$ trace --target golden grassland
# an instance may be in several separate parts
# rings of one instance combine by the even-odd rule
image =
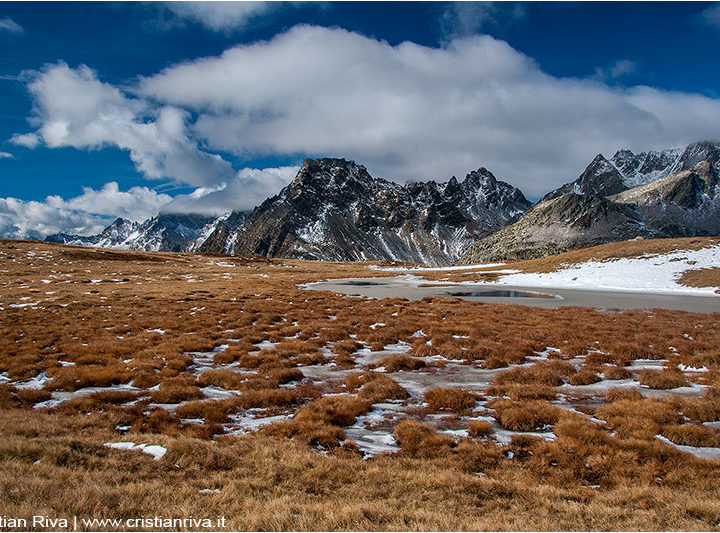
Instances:
[[[0,515],[18,517],[37,515],[116,518],[146,516],[227,516],[230,530],[715,530],[720,528],[720,462],[698,459],[656,438],[657,434],[680,446],[720,447],[720,316],[662,310],[610,312],[581,308],[550,309],[486,304],[447,298],[373,300],[300,289],[297,285],[327,278],[389,276],[395,273],[368,270],[368,263],[326,263],[239,257],[97,250],[19,241],[0,241],[0,328]],[[584,257],[630,256],[708,244],[706,239],[634,241],[527,262],[527,269],[551,268]],[[387,405],[396,409],[376,426],[393,435],[399,450],[367,458],[347,433],[358,419]],[[169,451],[159,462],[146,454],[106,448],[105,442],[159,443]],[[486,385],[445,386],[438,377],[448,372],[489,372]],[[414,375],[434,383],[419,393],[403,384]],[[251,431],[240,420],[276,417],[275,422]],[[600,380],[615,380],[624,386],[591,392]],[[364,359],[364,347],[379,353],[376,361]],[[673,395],[679,387],[694,394]]]

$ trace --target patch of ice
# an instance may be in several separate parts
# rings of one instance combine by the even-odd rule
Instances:
[[[132,442],[117,442],[115,443],[105,443],[104,446],[115,449],[133,451],[137,450],[147,454],[153,456],[154,460],[158,461],[166,454],[167,450],[165,447],[158,445],[138,444],[136,445]]]
[[[371,265],[367,268],[371,270],[393,272],[412,272],[435,271],[457,271],[473,269],[481,269],[498,267],[506,264],[504,263],[488,263],[484,264],[465,265],[457,266],[433,267],[381,267],[377,265]]]
[[[677,365],[678,369],[684,372],[708,372],[708,371],[707,367],[703,366],[699,368],[691,366],[687,366],[682,363],[681,363]]]
[[[680,445],[673,442],[661,435],[656,435],[655,437],[662,442],[671,446],[683,452],[691,454],[697,458],[711,460],[720,459],[720,448],[716,447],[699,447]]]

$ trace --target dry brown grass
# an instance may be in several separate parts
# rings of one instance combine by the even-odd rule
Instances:
[[[541,400],[537,400],[523,403],[519,403],[504,399],[488,401],[487,407],[495,411],[495,417],[503,428],[514,431],[523,431],[544,430],[553,425],[559,418],[562,411],[546,402]]]
[[[717,430],[710,427],[694,424],[677,425],[667,426],[663,428],[662,433],[668,439],[677,444],[689,446],[702,447],[720,447],[720,435]]]
[[[639,373],[637,379],[640,384],[647,386],[653,389],[657,389],[664,390],[687,386],[690,385],[681,371],[666,369],[664,370],[644,370]]]
[[[720,286],[720,267],[715,267],[684,271],[678,281],[680,284],[692,287],[716,287]]]
[[[441,455],[453,446],[453,440],[449,436],[438,434],[433,426],[426,424],[422,424],[414,420],[404,420],[395,428],[394,437],[400,447],[403,453],[411,457],[417,457],[426,458]]]
[[[492,434],[492,424],[486,421],[473,420],[468,426],[467,431],[470,436],[474,438],[487,437]]]
[[[384,366],[388,372],[409,371],[417,370],[426,366],[425,362],[423,360],[404,354],[392,354],[383,359],[379,366]]]
[[[528,367],[521,367],[512,369],[501,373],[496,376],[493,383],[497,385],[516,384],[548,386],[552,387],[562,385],[565,377],[575,373],[575,367],[570,363],[558,360],[543,362],[536,363]]]
[[[342,427],[352,425],[357,417],[368,412],[372,404],[368,400],[355,396],[342,396],[325,396],[301,407],[296,413],[294,419],[298,422],[319,422]]]
[[[568,383],[572,385],[589,385],[601,381],[601,379],[596,372],[588,369],[583,369],[576,373],[571,375],[568,379]]]
[[[709,428],[698,424],[720,420],[720,325],[716,316],[658,310],[605,313],[588,309],[548,309],[482,304],[444,298],[365,300],[296,289],[295,284],[326,278],[394,275],[369,270],[362,264],[223,258],[237,265],[231,269],[209,264],[210,257],[181,254],[98,253],[45,244],[0,242],[0,293],[5,309],[0,331],[0,372],[17,381],[46,372],[51,381],[38,393],[8,385],[0,385],[0,494],[0,515],[19,516],[37,512],[103,516],[232,514],[231,529],[459,530],[502,529],[715,529],[720,519],[716,464],[696,460],[655,439],[659,433],[684,442],[711,442]],[[440,350],[475,367],[502,368],[552,346],[562,351],[547,354],[555,360],[503,371],[483,394],[495,397],[486,406],[503,427],[555,431],[555,443],[521,434],[504,447],[489,437],[492,426],[458,416],[453,402],[439,402],[434,416],[388,376],[363,367],[347,377],[303,379],[297,365],[328,364],[359,366],[352,355],[359,342],[376,350],[403,340],[411,344],[413,356],[436,355]],[[637,357],[668,359],[667,365],[707,366],[708,372],[692,374],[694,381],[711,386],[702,398],[643,399],[636,391],[597,396],[563,395],[577,410],[607,421],[602,425],[550,403],[578,371],[563,358],[586,353],[582,372],[629,377],[624,366]],[[391,400],[406,412],[378,423],[385,431],[394,431],[402,452],[366,460],[342,430],[377,403]],[[224,435],[233,428],[230,415],[253,416],[247,409],[295,417],[244,437]],[[136,392],[109,391],[70,400],[53,409],[30,409],[53,392],[124,383],[141,388]],[[106,449],[102,443],[126,440],[167,445],[169,453],[158,463],[142,453]],[[229,400],[202,399],[198,387],[211,384],[235,392]],[[171,412],[151,406],[157,400],[185,402]],[[467,428],[471,438],[456,439],[437,430]],[[53,261],[37,262],[26,251],[53,253]],[[431,381],[444,362],[435,362],[420,377]],[[225,343],[230,347],[209,357],[186,352],[208,352]],[[220,494],[202,495],[197,491],[209,485],[223,489]],[[41,305],[15,308],[8,304],[42,300]],[[262,340],[278,344],[255,355]],[[200,372],[199,357],[213,368]],[[326,347],[335,351],[329,358],[318,352]],[[126,436],[114,428],[131,426]],[[186,273],[201,281],[188,284]],[[354,395],[322,396],[341,391]],[[419,328],[428,336],[412,337]],[[369,329],[377,321],[388,326]]]
[[[428,405],[428,409],[434,412],[441,411],[448,411],[462,414],[473,409],[478,399],[478,395],[462,389],[452,388],[433,388],[426,391],[424,395],[424,400]]]
[[[632,372],[627,369],[623,367],[617,366],[611,366],[607,367],[603,367],[602,372],[605,378],[611,380],[623,380],[632,378],[633,376]]]

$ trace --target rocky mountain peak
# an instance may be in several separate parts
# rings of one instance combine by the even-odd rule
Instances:
[[[689,170],[698,163],[705,161],[712,163],[717,163],[720,159],[720,141],[701,141],[687,146],[680,157],[680,168],[677,170]]]

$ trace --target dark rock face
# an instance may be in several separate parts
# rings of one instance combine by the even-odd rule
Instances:
[[[229,233],[226,238],[236,240],[232,253],[342,261],[386,259],[419,262],[433,265],[448,264],[458,257],[462,249],[479,237],[486,235],[522,214],[531,205],[518,189],[498,180],[484,168],[471,173],[460,183],[455,177],[446,183],[427,182],[402,185],[372,177],[363,166],[350,161],[326,158],[306,160],[292,183],[254,210],[235,234]]]
[[[602,154],[598,154],[581,175],[574,182],[569,183],[554,191],[552,191],[543,197],[541,201],[548,200],[566,194],[571,193],[585,195],[607,196],[621,192],[628,188],[623,181],[623,177],[616,167],[607,160]]]
[[[532,258],[588,246],[639,237],[645,238],[719,235],[720,231],[720,143],[703,142],[691,145],[681,150],[668,150],[635,154],[626,150],[616,153],[610,161],[598,155],[578,179],[548,194],[518,221],[473,244],[457,262],[466,263]]]
[[[623,204],[619,204],[598,196],[590,196],[571,193],[541,202],[528,211],[521,220],[473,244],[461,257],[457,264],[468,264],[491,261],[535,258],[567,251],[579,248],[639,237],[654,237],[656,233],[644,227],[641,216],[636,209]]]

